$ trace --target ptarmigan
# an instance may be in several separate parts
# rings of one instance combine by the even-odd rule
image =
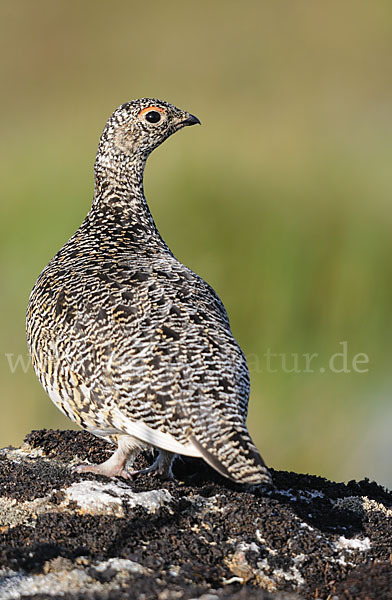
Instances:
[[[86,430],[117,445],[117,451],[101,465],[82,465],[77,469],[113,476],[129,477],[133,457],[142,449],[154,447],[159,450],[158,458],[148,470],[156,469],[170,477],[173,457],[177,454],[202,458],[222,475],[240,483],[256,484],[270,481],[270,475],[246,428],[249,382],[246,359],[231,332],[228,317],[220,298],[204,280],[176,259],[158,232],[144,196],[143,174],[147,156],[168,137],[184,127],[200,123],[196,117],[163,101],[145,98],[123,104],[110,116],[100,139],[95,165],[95,193],[91,209],[80,227],[43,270],[32,291],[27,312],[27,337],[33,364],[38,378],[52,400],[62,412]]]

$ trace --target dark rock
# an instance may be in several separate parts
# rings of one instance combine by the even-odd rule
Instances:
[[[390,559],[392,544],[392,494],[372,481],[334,483],[319,477],[272,471],[275,487],[246,488],[224,479],[199,460],[184,458],[174,464],[175,481],[162,481],[155,474],[139,475],[131,482],[120,479],[107,479],[91,474],[74,474],[70,467],[83,461],[102,462],[113,451],[106,443],[84,432],[64,431],[32,431],[21,448],[0,450],[0,597],[5,600],[14,598],[113,599],[138,598],[165,600],[276,599],[303,598],[392,599],[392,569]],[[145,454],[138,459],[136,468],[145,467],[152,459]]]

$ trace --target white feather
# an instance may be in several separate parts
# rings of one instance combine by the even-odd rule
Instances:
[[[202,458],[200,451],[190,442],[186,445],[182,444],[174,439],[171,435],[151,428],[141,421],[133,421],[123,415],[120,410],[114,409],[112,413],[113,423],[118,430],[122,433],[126,433],[152,446],[177,454]]]

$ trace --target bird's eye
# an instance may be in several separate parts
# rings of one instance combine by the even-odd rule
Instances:
[[[148,112],[147,112],[145,116],[146,121],[147,121],[150,123],[158,123],[161,119],[161,115],[158,111],[152,110]]]
[[[165,118],[166,114],[164,109],[158,106],[151,106],[151,105],[142,109],[139,113],[138,117],[149,123],[153,124],[157,124]]]

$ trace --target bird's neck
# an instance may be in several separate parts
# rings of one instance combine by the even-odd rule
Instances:
[[[147,157],[146,155],[140,155],[133,157],[118,157],[118,160],[113,160],[113,156],[107,156],[98,153],[94,168],[95,174],[95,189],[92,210],[96,215],[103,212],[107,215],[112,214],[117,220],[121,220],[123,224],[137,225],[145,230],[149,236],[156,235],[160,237],[145,198],[143,186],[144,169]]]

